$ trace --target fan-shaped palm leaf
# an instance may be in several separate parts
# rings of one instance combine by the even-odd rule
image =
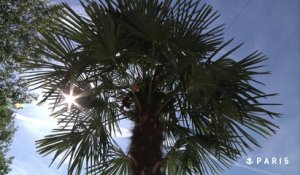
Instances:
[[[61,163],[69,160],[69,174],[79,174],[84,167],[87,173],[102,174],[132,174],[136,175],[185,174],[216,174],[228,167],[243,154],[259,144],[253,135],[254,132],[264,137],[274,134],[277,127],[266,118],[279,115],[265,109],[264,105],[274,105],[260,102],[262,98],[266,98],[276,94],[267,94],[257,89],[255,75],[269,74],[261,69],[265,56],[257,51],[242,59],[236,60],[231,58],[232,53],[242,45],[236,46],[224,54],[222,52],[232,41],[224,42],[222,38],[222,25],[209,29],[210,24],[219,17],[210,5],[200,5],[199,1],[180,0],[175,2],[171,1],[147,0],[106,0],[97,2],[91,1],[81,2],[87,14],[83,17],[76,14],[67,4],[51,31],[42,32],[39,39],[40,46],[36,51],[46,57],[38,62],[34,60],[25,66],[28,70],[39,69],[39,71],[27,72],[28,81],[34,86],[45,89],[43,101],[52,100],[54,116],[58,118],[60,126],[54,133],[37,142],[40,153],[47,154],[54,152],[54,159],[62,156]],[[134,122],[132,142],[127,155],[118,146],[112,137],[119,129],[118,123],[124,119],[128,119]],[[63,103],[64,94],[73,94],[77,101],[68,106]]]

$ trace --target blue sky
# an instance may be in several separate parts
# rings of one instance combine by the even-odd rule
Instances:
[[[235,38],[233,45],[244,42],[244,46],[232,56],[238,58],[242,58],[253,51],[260,50],[270,58],[266,62],[266,69],[272,71],[272,75],[258,78],[267,85],[258,87],[270,93],[276,92],[281,94],[271,99],[273,103],[282,103],[282,106],[272,107],[272,109],[283,114],[282,118],[274,120],[281,128],[276,135],[267,140],[261,139],[262,150],[258,148],[238,161],[236,165],[222,174],[227,175],[282,175],[287,174],[292,175],[296,175],[300,174],[299,164],[300,158],[300,77],[300,1],[296,0],[262,0],[258,1],[240,0],[227,0],[225,1],[211,1],[210,3],[222,15],[216,23],[225,23],[227,27],[225,37],[227,39]],[[16,124],[18,127],[11,149],[10,154],[15,157],[10,175],[63,175],[67,173],[65,164],[61,169],[57,169],[55,164],[48,168],[52,156],[42,157],[36,153],[34,141],[49,133],[52,128],[55,127],[55,121],[49,119],[49,112],[46,106],[39,107],[34,104],[30,104],[23,109],[19,111],[16,117]],[[257,157],[280,158],[288,157],[289,165],[268,165],[256,164],[248,165],[244,162],[248,156],[255,160]],[[68,3],[75,9],[80,12],[79,2],[69,0]],[[129,141],[124,138],[119,138],[124,145]]]

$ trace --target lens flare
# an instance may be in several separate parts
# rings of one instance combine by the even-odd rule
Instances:
[[[25,105],[22,103],[17,103],[13,105],[18,109],[22,108],[23,109]]]

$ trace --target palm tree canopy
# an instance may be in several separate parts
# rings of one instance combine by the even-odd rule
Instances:
[[[141,106],[148,106],[154,116],[158,116],[164,136],[163,149],[162,172],[169,174],[218,174],[248,151],[259,144],[254,137],[254,133],[266,137],[274,134],[277,126],[268,120],[279,115],[268,110],[263,106],[272,104],[262,102],[262,99],[275,95],[262,92],[253,85],[258,82],[254,79],[256,75],[269,74],[261,70],[262,62],[267,58],[257,51],[241,59],[232,59],[232,53],[242,45],[229,49],[225,49],[232,40],[225,42],[222,37],[223,26],[210,25],[219,17],[210,5],[202,5],[197,1],[180,0],[176,1],[142,0],[103,0],[98,2],[91,1],[81,2],[86,14],[82,16],[75,13],[66,3],[60,17],[48,31],[42,31],[39,40],[40,46],[35,51],[45,56],[41,61],[33,60],[25,66],[28,70],[25,76],[34,88],[44,88],[44,97],[41,103],[50,100],[53,105],[53,116],[59,120],[59,128],[43,139],[37,141],[39,153],[46,155],[54,152],[54,160],[60,159],[59,166],[65,161],[69,162],[68,174],[79,174],[85,168],[86,173],[105,174],[130,174],[133,160],[122,150],[114,140],[114,134],[120,130],[118,122],[128,119],[138,123],[140,119],[134,117],[133,111]],[[77,103],[67,105],[63,103],[65,94],[74,94]]]

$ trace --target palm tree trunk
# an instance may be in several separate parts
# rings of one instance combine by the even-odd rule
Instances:
[[[161,127],[158,118],[148,112],[143,112],[138,114],[141,120],[139,122],[135,122],[135,125],[133,129],[133,134],[131,138],[131,143],[129,152],[133,162],[132,166],[133,170],[133,175],[161,175],[161,170],[162,150],[161,150],[163,139],[163,135]]]

